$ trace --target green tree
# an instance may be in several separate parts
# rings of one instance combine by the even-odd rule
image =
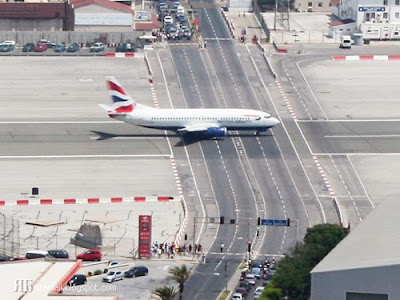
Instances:
[[[263,291],[262,295],[257,299],[262,300],[281,300],[282,298],[282,293],[280,289],[275,287],[273,283],[271,281],[266,288]]]
[[[155,292],[155,294],[161,298],[163,300],[174,300],[177,294],[177,292],[174,287],[164,286],[160,287],[158,287]]]
[[[192,270],[188,270],[185,264],[181,266],[182,267],[177,266],[169,270],[170,276],[169,274],[168,278],[173,280],[177,282],[179,286],[179,291],[180,299],[182,299],[182,295],[184,290],[184,284],[189,277],[190,275],[190,271]]]
[[[282,291],[283,296],[287,296],[290,300],[300,300],[309,299],[311,287],[311,277],[310,272],[339,242],[348,234],[348,230],[334,224],[321,224],[308,229],[304,239],[304,243],[297,244],[291,256],[285,256],[279,263],[276,273],[271,280],[274,286],[278,288]]]

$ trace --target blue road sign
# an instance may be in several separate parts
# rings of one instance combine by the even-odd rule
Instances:
[[[260,225],[269,226],[287,226],[287,219],[280,220],[268,219],[261,219]]]

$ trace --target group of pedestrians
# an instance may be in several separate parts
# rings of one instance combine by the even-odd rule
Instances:
[[[167,255],[168,259],[172,259],[177,255],[181,256],[191,254],[202,253],[203,249],[201,244],[195,244],[193,247],[192,244],[186,245],[186,242],[182,245],[177,244],[173,242],[169,243],[163,243],[153,242],[151,248],[151,252],[153,257],[157,257],[160,258]]]

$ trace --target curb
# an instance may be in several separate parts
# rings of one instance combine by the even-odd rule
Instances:
[[[332,59],[334,61],[350,61],[369,60],[400,60],[400,55],[354,55],[350,56],[333,56]]]
[[[16,200],[12,202],[3,200],[0,200],[0,206],[8,206],[15,205],[19,206],[34,205],[52,205],[63,204],[67,205],[80,204],[97,204],[120,203],[148,202],[177,202],[182,201],[178,198],[176,199],[172,196],[155,196],[151,197],[139,196],[133,197],[123,197],[101,198],[77,198],[55,199],[26,199]]]
[[[104,55],[107,57],[134,57],[135,55],[135,53],[121,53],[117,52],[117,53],[112,52],[108,52]]]

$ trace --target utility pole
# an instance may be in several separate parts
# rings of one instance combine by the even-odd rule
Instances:
[[[193,259],[195,258],[195,254],[197,250],[196,243],[195,245],[196,241],[195,237],[196,229],[196,218],[194,215],[193,220]]]

